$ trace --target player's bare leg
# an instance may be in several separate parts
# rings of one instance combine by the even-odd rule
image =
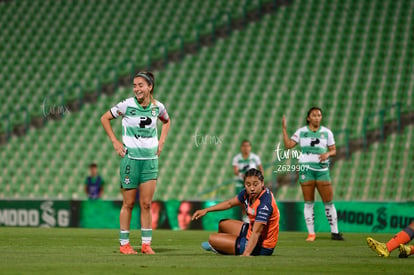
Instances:
[[[238,236],[230,234],[224,233],[215,233],[210,235],[208,243],[211,245],[214,250],[222,254],[231,255],[235,255],[235,246]]]
[[[308,232],[308,236],[306,240],[311,242],[315,240],[316,237],[314,229],[314,199],[315,193],[314,195],[316,183],[315,181],[309,181],[301,184],[302,194],[303,192],[304,204],[304,216]]]
[[[134,206],[137,189],[122,189],[123,201],[122,207],[120,213],[120,252],[123,254],[136,254],[138,253],[131,248],[129,241],[129,235],[130,225],[132,210]]]
[[[221,250],[219,252],[216,248],[218,245],[221,249],[221,244],[219,244],[215,243],[214,246],[211,242],[210,244],[210,239],[217,243],[217,236],[222,236],[219,234],[236,236],[236,238],[239,236],[244,222],[238,220],[224,219],[219,222],[219,226],[218,233],[213,235],[218,235],[216,236],[210,237],[208,242],[203,242],[201,245],[204,250],[208,251],[212,251],[216,253],[228,254],[229,250],[225,249],[223,253]],[[233,243],[234,247],[235,243]],[[226,239],[225,242],[227,241]]]
[[[139,192],[140,198],[139,196],[141,211],[141,225],[142,245],[141,252],[145,254],[155,254],[151,247],[150,247],[152,239],[152,230],[151,223],[152,225],[151,206],[152,200],[155,190],[156,184],[156,180],[150,180],[140,185],[139,188],[140,194]]]
[[[335,206],[332,202],[333,198],[333,190],[331,182],[327,181],[316,181],[316,188],[317,188],[320,195],[325,206],[325,213],[331,228],[331,236],[332,240],[344,240],[342,236],[343,235],[339,233],[337,223],[337,212]]]
[[[226,220],[222,220],[219,222],[219,226],[218,233],[226,233],[231,234],[237,236],[240,234],[240,231],[244,223],[242,221],[236,220],[224,219]]]

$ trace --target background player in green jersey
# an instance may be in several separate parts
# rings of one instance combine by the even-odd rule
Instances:
[[[251,144],[249,140],[246,139],[241,142],[240,148],[240,153],[234,156],[233,161],[232,159],[233,172],[236,177],[235,192],[238,195],[244,188],[244,176],[247,171],[252,168],[258,169],[263,175],[264,173],[263,168],[261,160],[259,156],[251,152]],[[242,207],[242,213],[243,217],[241,218],[246,222],[250,222],[246,214],[244,209]]]
[[[120,214],[120,252],[123,254],[138,254],[129,244],[129,235],[131,216],[132,211],[136,198],[137,190],[139,187],[139,199],[141,211],[141,227],[142,243],[141,252],[145,254],[155,254],[150,245],[152,240],[151,213],[151,203],[155,190],[158,171],[158,157],[161,152],[167,136],[170,126],[170,120],[168,114],[164,105],[152,97],[155,83],[154,75],[150,72],[140,72],[133,78],[133,91],[135,96],[122,101],[112,108],[101,117],[102,124],[113,144],[114,148],[118,155],[122,157],[120,166],[121,186],[123,198],[123,203]],[[109,121],[120,116],[122,117],[122,143],[116,138]],[[162,130],[159,141],[157,131],[157,118],[163,123]]]
[[[251,152],[251,144],[249,140],[243,140],[240,147],[240,152],[234,157],[232,162],[233,170],[234,175],[237,176],[236,190],[236,194],[240,193],[244,187],[244,175],[249,169],[254,168],[259,170],[264,173],[262,164],[259,156]]]
[[[333,193],[329,171],[329,158],[336,155],[335,141],[331,130],[321,125],[322,115],[321,109],[317,107],[312,107],[307,114],[307,126],[299,128],[290,139],[287,133],[285,117],[283,115],[282,122],[283,137],[285,149],[289,149],[299,144],[301,148],[301,155],[299,159],[299,164],[301,168],[299,174],[299,179],[303,193],[305,204],[304,209],[304,213],[308,234],[307,241],[314,241],[316,237],[314,229],[314,209],[315,189],[317,189],[325,205],[325,213],[331,228],[331,238],[334,240],[343,240],[343,236],[339,233],[337,223],[337,213],[334,204],[332,203],[333,197]]]

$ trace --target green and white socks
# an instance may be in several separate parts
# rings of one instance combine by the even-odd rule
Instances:
[[[125,245],[129,243],[129,232],[130,234],[129,230],[120,230],[120,235],[119,233],[120,238],[119,236],[120,244],[121,246]]]
[[[149,229],[141,228],[141,234],[142,244],[151,244],[152,238],[152,229]],[[119,238],[121,246],[129,243],[129,230],[120,230]]]
[[[147,245],[151,244],[152,238],[152,229],[149,229],[141,228],[141,234],[142,244],[149,244]]]

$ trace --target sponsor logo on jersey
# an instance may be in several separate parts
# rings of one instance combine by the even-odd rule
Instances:
[[[260,209],[262,210],[269,211],[269,208],[265,205]]]

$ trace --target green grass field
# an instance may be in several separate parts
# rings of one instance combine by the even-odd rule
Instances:
[[[304,242],[305,233],[280,232],[278,247],[272,257],[242,257],[218,255],[203,251],[200,247],[200,243],[208,238],[208,232],[202,231],[170,231],[158,230],[154,232],[153,249],[158,253],[154,255],[120,255],[118,249],[118,230],[66,229],[26,228],[2,228],[0,230],[0,274],[49,273],[58,274],[184,274],[339,274],[353,274],[357,273],[374,274],[414,274],[414,257],[406,259],[398,259],[398,251],[394,251],[389,258],[381,258],[375,255],[367,246],[365,242],[366,234],[345,234],[346,242],[336,242],[329,239],[330,235],[326,233],[317,234],[317,240],[313,243]],[[138,230],[131,233],[131,243],[137,249],[140,243]],[[372,236],[380,240],[388,240],[392,235],[377,234]]]

